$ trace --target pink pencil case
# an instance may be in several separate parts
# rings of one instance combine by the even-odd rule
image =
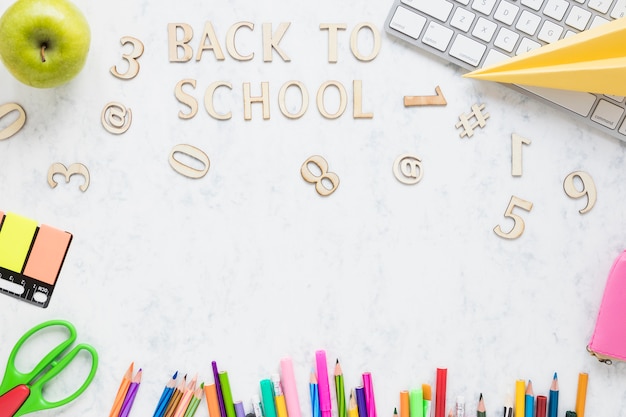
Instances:
[[[587,349],[593,355],[602,362],[610,364],[615,360],[626,361],[626,251],[623,251],[614,262],[608,276],[594,331]]]

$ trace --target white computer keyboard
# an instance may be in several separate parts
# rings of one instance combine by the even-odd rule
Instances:
[[[480,68],[553,42],[626,15],[626,0],[418,0],[395,0],[385,23],[386,32],[469,70]],[[511,85],[511,87],[554,106],[569,111],[571,115],[617,138],[626,141],[626,101],[624,97],[525,86]]]

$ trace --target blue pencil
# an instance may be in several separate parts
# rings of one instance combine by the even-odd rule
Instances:
[[[548,417],[557,417],[558,410],[559,390],[557,374],[555,371],[553,378],[552,384],[549,392],[548,413]]]
[[[358,410],[358,413],[359,417],[367,417],[368,415],[367,404],[364,387],[360,386],[362,387],[357,387],[355,388],[355,392]]]
[[[525,417],[535,417],[534,414],[534,394],[532,386],[532,381],[529,380],[526,391],[525,396]]]
[[[319,399],[319,390],[316,375],[312,370],[311,374],[309,387],[310,391],[311,406],[312,412],[312,417],[321,417],[321,411]]]
[[[153,415],[153,417],[161,417],[164,413],[167,405],[174,391],[175,384],[175,380],[177,377],[178,372],[176,371],[166,385],[163,391]]]

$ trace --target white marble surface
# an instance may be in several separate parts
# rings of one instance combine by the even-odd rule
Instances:
[[[499,417],[506,394],[513,391],[515,379],[533,380],[536,394],[546,395],[555,370],[561,383],[560,416],[574,407],[578,372],[590,373],[586,416],[624,416],[626,367],[602,365],[586,353],[610,264],[626,245],[625,144],[571,120],[568,116],[501,86],[462,79],[461,71],[382,33],[390,1],[324,1],[310,2],[233,0],[228,2],[78,1],[94,32],[87,66],[71,84],[52,90],[38,90],[21,85],[0,68],[0,102],[19,102],[29,115],[23,131],[0,143],[0,207],[75,234],[49,308],[40,309],[6,296],[0,296],[0,361],[5,361],[15,340],[34,323],[61,317],[76,324],[81,339],[97,347],[101,365],[92,387],[73,404],[40,416],[107,416],[122,375],[132,360],[145,374],[131,416],[151,415],[167,378],[177,369],[211,383],[211,360],[229,373],[235,398],[249,401],[261,380],[276,372],[283,355],[294,358],[303,413],[309,415],[308,378],[317,348],[342,362],[348,389],[359,384],[361,372],[372,371],[379,416],[389,416],[398,404],[398,391],[434,382],[436,367],[448,367],[448,408],[456,395],[465,395],[472,414],[479,392],[485,394],[489,415]],[[236,41],[241,53],[256,53],[251,62],[218,61],[207,51],[200,62],[168,63],[166,24],[185,21],[195,29],[194,49],[206,21],[212,22],[223,48],[228,27],[243,20],[254,23],[254,30],[241,29]],[[181,142],[199,147],[211,157],[211,167],[205,178],[194,180],[179,175],[168,164],[170,149]],[[323,199],[300,177],[300,165],[312,154],[323,155],[342,181],[336,193]],[[346,113],[336,121],[323,118],[315,108],[315,92],[327,80],[340,80],[350,94]],[[383,37],[379,56],[371,62],[359,62],[349,51],[349,33],[360,22],[374,22]],[[563,178],[576,169],[589,172],[598,187],[597,205],[585,216],[578,213],[585,202],[568,198],[563,191]],[[289,120],[280,113],[277,91],[289,80],[300,80],[310,92],[309,110],[300,120]],[[146,45],[138,77],[123,82],[107,72],[112,65],[122,65],[120,37],[133,35]],[[511,241],[496,237],[493,226],[511,227],[503,215],[512,194],[535,203],[530,214],[519,210],[527,225],[522,237]],[[92,181],[86,193],[79,192],[80,177],[51,190],[46,181],[47,169],[54,162],[86,164]],[[261,24],[292,23],[280,45],[292,61],[262,62]],[[133,124],[127,133],[115,137],[102,129],[99,113],[109,101],[118,101],[133,109]],[[409,151],[423,159],[424,177],[415,187],[401,184],[391,175],[394,158]],[[254,104],[252,121],[243,120],[242,84],[249,82],[257,95],[262,81],[270,82],[270,120],[262,120],[260,106]],[[454,123],[476,103],[485,103],[491,118],[471,139],[460,139]],[[177,118],[178,110],[189,110],[174,98],[175,84],[185,78],[197,79],[198,116],[188,121]],[[210,119],[201,102],[206,87],[217,80],[231,82],[233,91],[221,90],[215,106],[233,113],[231,121]],[[431,95],[439,84],[448,101],[447,107],[403,108],[403,95]],[[338,63],[327,63],[327,34],[319,29],[320,23],[347,23],[348,30],[339,33]],[[511,177],[510,137],[515,132],[533,141],[523,149],[523,177]],[[374,113],[371,121],[352,118],[352,80],[363,81],[363,111]],[[204,401],[196,416],[209,416]],[[368,38],[363,31],[362,49],[368,51]],[[12,2],[0,0],[2,11]]]

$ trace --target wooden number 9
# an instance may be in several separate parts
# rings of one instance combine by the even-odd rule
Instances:
[[[565,179],[563,185],[564,190],[567,195],[572,198],[580,198],[587,195],[587,203],[585,207],[578,212],[584,214],[590,211],[596,203],[597,197],[597,193],[594,181],[588,173],[581,171],[577,171],[569,174]],[[579,178],[582,184],[582,189],[578,190],[575,183],[575,178]]]

